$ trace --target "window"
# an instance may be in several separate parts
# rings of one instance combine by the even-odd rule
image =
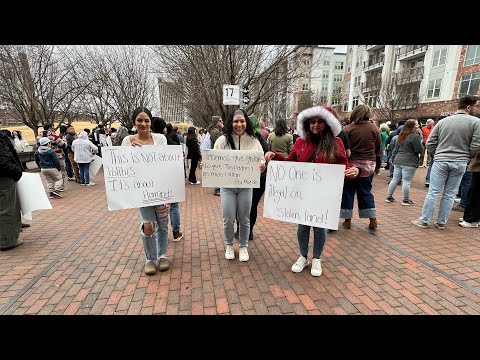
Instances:
[[[341,74],[334,74],[333,77],[333,81],[337,81],[341,82],[343,77],[343,75]]]
[[[347,95],[350,91],[350,80],[347,80],[345,83],[345,92]]]
[[[327,91],[328,89],[328,83],[322,83],[321,88],[322,91]]]
[[[352,106],[353,108],[357,106],[359,102],[359,96],[356,96],[354,97],[353,98]]]
[[[327,102],[327,96],[324,96],[324,95],[320,97],[320,104],[326,104]]]
[[[332,100],[332,105],[337,105],[341,102],[340,101],[339,97],[333,97]]]
[[[343,106],[343,110],[344,112],[348,112],[348,102],[345,102]]]
[[[323,65],[326,66],[330,66],[330,61],[331,60],[327,59],[323,61]]]
[[[429,81],[429,82],[427,94],[427,99],[432,98],[436,98],[440,96],[440,94],[442,79],[436,79]]]
[[[358,76],[354,78],[354,87],[356,87],[360,86],[360,82],[361,76]]]
[[[361,62],[361,56],[359,55],[357,55],[356,60],[356,68],[358,68],[360,66]]]
[[[335,69],[338,70],[343,70],[344,66],[344,62],[338,61],[336,61],[335,64]]]
[[[478,92],[480,81],[480,72],[476,73],[475,73],[462,76],[461,80],[460,85],[459,95],[460,97],[468,95],[476,95]]]
[[[480,45],[469,45],[467,49],[464,66],[472,65],[480,63]]]
[[[436,50],[433,55],[432,67],[440,66],[444,65],[446,61],[447,49],[448,48],[443,48],[445,49]]]
[[[351,61],[348,61],[347,66],[347,72],[350,72],[351,70]]]
[[[327,70],[323,70],[322,75],[322,79],[328,79],[329,77],[329,71]]]
[[[309,59],[305,59],[304,61],[304,65],[308,66],[309,64],[310,66],[310,60]]]
[[[309,84],[306,83],[302,85],[302,90],[309,90]]]

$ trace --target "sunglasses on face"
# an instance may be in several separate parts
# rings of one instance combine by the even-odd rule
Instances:
[[[310,121],[309,119],[309,124],[312,125],[317,124],[321,124],[325,122],[323,119],[311,119]]]

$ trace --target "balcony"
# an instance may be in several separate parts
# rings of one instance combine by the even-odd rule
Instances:
[[[373,51],[378,50],[385,47],[385,45],[365,45],[366,52],[367,51]]]
[[[379,90],[381,87],[381,82],[379,81],[368,81],[366,82],[362,82],[361,85],[362,92],[365,93]]]
[[[381,57],[372,58],[367,61],[364,61],[363,69],[364,67],[364,72],[371,71],[383,67],[385,58],[384,56],[379,56]]]
[[[421,67],[417,67],[400,72],[395,75],[396,79],[396,83],[399,85],[402,85],[421,81],[423,78],[424,70],[424,66],[419,66]]]
[[[407,99],[399,104],[398,107],[399,111],[401,109],[412,109],[417,108],[417,107],[419,103],[418,99]]]
[[[396,49],[397,58],[399,61],[406,60],[414,59],[415,58],[424,56],[428,49],[428,45],[406,45]]]

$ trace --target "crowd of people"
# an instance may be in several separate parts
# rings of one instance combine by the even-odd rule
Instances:
[[[396,123],[383,123],[378,126],[372,120],[372,109],[366,104],[356,105],[343,127],[334,110],[326,106],[315,106],[299,112],[294,135],[288,128],[284,120],[277,121],[272,132],[267,131],[263,122],[239,108],[224,121],[220,116],[212,116],[210,128],[197,130],[191,126],[183,137],[175,127],[158,117],[153,117],[149,109],[142,107],[136,108],[131,116],[137,132],[131,134],[124,128],[107,130],[100,125],[91,131],[86,129],[77,135],[73,126],[61,127],[59,137],[50,124],[45,125],[45,132],[39,137],[35,160],[45,177],[50,197],[62,197],[59,193],[65,190],[65,178],[92,187],[88,169],[94,154],[101,155],[101,148],[107,146],[184,145],[186,158],[185,175],[192,186],[200,184],[196,174],[197,168],[202,166],[202,149],[229,150],[260,150],[263,155],[259,164],[260,176],[260,188],[238,188],[226,187],[214,188],[213,194],[220,196],[223,218],[223,233],[225,245],[225,260],[235,260],[234,237],[238,238],[238,259],[243,262],[249,261],[248,242],[254,240],[253,229],[256,223],[258,205],[265,191],[266,174],[269,160],[335,164],[345,164],[343,191],[339,215],[344,229],[351,229],[356,193],[359,219],[369,219],[368,228],[374,231],[378,226],[375,200],[372,190],[373,180],[383,167],[389,171],[389,182],[385,202],[395,203],[394,193],[399,184],[402,188],[402,205],[411,206],[415,204],[410,195],[410,186],[419,166],[428,167],[425,184],[428,189],[419,218],[410,221],[416,226],[426,229],[432,220],[437,201],[442,198],[434,226],[444,230],[451,210],[463,210],[463,217],[458,219],[461,227],[478,227],[480,222],[480,118],[473,116],[479,109],[479,99],[475,96],[466,96],[458,100],[458,112],[437,122],[429,118],[422,127],[418,120],[410,119]],[[140,234],[145,254],[144,272],[149,275],[168,270],[170,266],[167,256],[168,238],[168,217],[170,216],[174,242],[181,240],[179,203],[170,203],[139,208]],[[4,132],[0,136],[0,197],[9,209],[0,218],[2,228],[0,249],[8,249],[16,246],[21,223],[16,193],[11,190],[20,177],[24,168],[16,156],[16,148],[21,146],[21,134],[16,132],[17,141]],[[297,236],[299,258],[291,267],[292,272],[298,273],[311,264],[311,275],[317,277],[322,275],[321,257],[328,237],[328,229],[298,224]],[[309,261],[310,230],[313,230],[312,257]],[[458,192],[462,201],[453,207]]]

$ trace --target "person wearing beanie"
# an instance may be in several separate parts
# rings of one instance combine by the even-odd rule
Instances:
[[[358,168],[349,166],[342,140],[336,136],[341,132],[341,125],[339,121],[329,110],[322,106],[317,106],[303,110],[297,117],[297,129],[299,137],[295,143],[293,148],[287,158],[278,152],[266,152],[265,157],[266,161],[272,160],[321,163],[334,164],[342,164],[346,166],[345,175],[346,179],[354,179],[359,175],[360,171]],[[297,273],[301,272],[304,268],[310,264],[308,257],[309,248],[310,228],[313,228],[314,237],[313,244],[313,259],[311,269],[311,275],[316,277],[322,275],[321,257],[327,238],[326,228],[314,227],[306,225],[298,224],[297,236],[299,247],[300,256],[296,262],[291,266],[291,271]]]
[[[212,116],[212,124],[209,129],[210,139],[211,148],[213,149],[215,143],[218,138],[224,134],[223,127],[224,127],[222,118],[219,116]],[[220,196],[220,188],[214,188],[214,195],[219,196]]]
[[[235,254],[233,245],[234,237],[234,223],[238,218],[239,226],[239,260],[245,262],[249,260],[248,247],[248,238],[250,231],[250,212],[252,204],[252,188],[228,188],[222,187],[220,191],[223,219],[224,234],[226,247],[225,256],[226,260],[231,260],[235,259]],[[263,152],[263,148],[258,140],[254,135],[251,121],[246,113],[243,109],[239,109],[234,112],[232,117],[227,121],[225,134],[219,137],[215,143],[214,149],[235,151],[237,150],[255,150]],[[259,164],[260,172],[264,172],[266,168],[263,161]]]
[[[42,137],[38,140],[40,145],[34,155],[36,164],[40,169],[46,180],[49,193],[49,198],[62,198],[62,196],[58,193],[62,191],[63,180],[61,172],[61,165],[55,152],[51,147],[52,140],[48,137]]]

